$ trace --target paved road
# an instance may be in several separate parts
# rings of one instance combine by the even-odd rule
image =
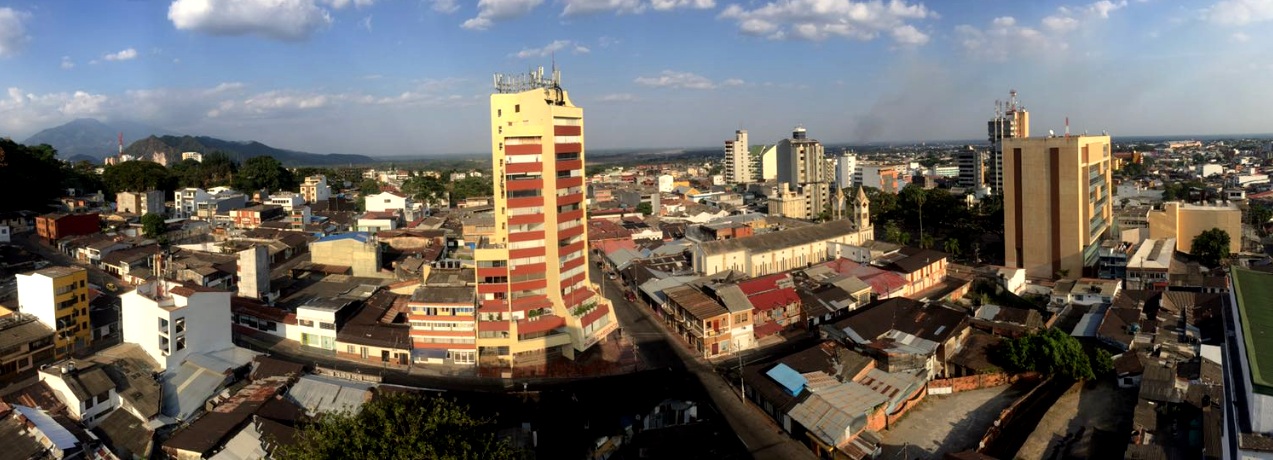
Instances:
[[[593,280],[601,280],[605,285],[602,293],[614,303],[616,315],[625,334],[629,336],[637,346],[641,357],[650,367],[665,366],[676,370],[683,369],[689,372],[699,380],[741,441],[755,459],[816,459],[812,451],[784,434],[781,428],[758,408],[740,399],[739,394],[720,376],[714,372],[713,367],[707,360],[692,354],[688,346],[662,324],[653,312],[641,302],[633,303],[624,298],[620,285],[602,276],[599,269],[593,265],[590,269]]]
[[[104,287],[109,283],[113,283],[117,286],[122,286],[122,282],[112,275],[99,268],[86,264],[82,264],[73,258],[59,251],[54,247],[42,242],[35,232],[26,232],[22,234],[13,234],[12,243],[22,247],[33,253],[37,254],[56,265],[73,266],[79,266],[88,269],[88,282],[98,286]]]

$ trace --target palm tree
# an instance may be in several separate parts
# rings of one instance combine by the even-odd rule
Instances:
[[[908,232],[900,232],[898,236],[898,243],[904,246],[908,245],[911,239],[911,234]]]
[[[926,249],[932,248],[934,244],[934,239],[932,235],[925,234],[921,234],[919,242],[920,247]]]
[[[958,240],[954,238],[947,238],[944,244],[944,251],[954,256],[958,256],[960,253],[960,245]]]

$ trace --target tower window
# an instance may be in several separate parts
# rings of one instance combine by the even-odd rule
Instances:
[[[502,115],[502,109],[497,109],[497,117],[501,117]]]
[[[515,105],[515,113],[520,113],[520,104],[516,104],[518,105]]]

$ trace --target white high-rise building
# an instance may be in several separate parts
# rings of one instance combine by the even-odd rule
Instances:
[[[734,139],[725,141],[724,151],[725,155],[724,181],[729,184],[745,184],[753,181],[752,172],[753,164],[750,158],[750,153],[748,141],[748,134],[746,130],[737,130]]]
[[[836,156],[835,177],[836,187],[840,189],[850,188],[853,184],[853,177],[856,171],[857,161],[856,155],[847,152],[837,157]]]

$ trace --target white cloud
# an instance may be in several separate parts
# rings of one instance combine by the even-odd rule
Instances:
[[[721,84],[724,86],[740,86],[745,84],[744,80],[736,78],[730,78],[725,80]]]
[[[860,40],[872,40],[887,32],[898,44],[915,45],[927,42],[928,36],[917,29],[909,22],[936,18],[937,14],[922,4],[908,3],[904,0],[874,0],[857,2],[852,0],[777,0],[749,10],[738,4],[733,4],[725,8],[717,17],[735,21],[740,31],[748,35],[762,36],[772,39],[797,39],[818,41],[836,37]]]
[[[715,7],[715,0],[564,0],[565,6],[561,14],[563,16],[571,16],[613,11],[618,14],[631,13],[641,13],[649,9],[657,11],[669,11],[677,9],[710,9]]]
[[[335,9],[342,9],[347,7],[352,4],[357,8],[362,8],[372,6],[375,2],[375,0],[323,0],[321,2],[329,5]]]
[[[600,96],[597,100],[601,102],[630,102],[638,100],[635,95],[628,93],[611,93]]]
[[[697,89],[708,90],[717,88],[718,84],[706,77],[689,72],[682,72],[670,70],[665,70],[657,76],[638,77],[633,81],[640,85],[659,88],[690,89]],[[724,84],[733,86],[742,83],[742,80],[734,79],[727,79]]]
[[[103,59],[110,61],[122,61],[135,59],[138,55],[137,51],[133,48],[128,48],[115,53],[109,53],[103,56]]]
[[[571,49],[573,54],[586,54],[591,51],[586,47],[569,40],[556,40],[544,46],[536,48],[525,48],[518,52],[509,56],[522,59],[533,58],[540,58],[549,56],[554,53],[568,49]]]
[[[447,14],[453,13],[459,10],[460,7],[457,0],[431,0],[431,9],[436,12]]]
[[[1236,32],[1231,35],[1231,40],[1238,43],[1245,43],[1250,41],[1250,36],[1244,33],[1240,32]]]
[[[1214,23],[1221,25],[1243,25],[1273,20],[1273,0],[1224,0],[1216,3],[1207,10],[1205,14],[1207,19]]]
[[[194,31],[211,35],[239,36],[244,35],[256,35],[275,39],[293,41],[304,40],[317,31],[332,24],[331,13],[313,0],[174,0],[169,7],[168,18],[177,29]],[[335,8],[347,6],[348,1],[340,2],[325,2]],[[364,0],[354,3],[363,5],[371,3]]]
[[[651,0],[651,5],[654,10],[661,11],[666,11],[676,9],[710,9],[715,7],[715,0]]]
[[[525,15],[541,4],[545,0],[478,0],[478,15],[462,23],[461,27],[470,30],[485,30],[492,26],[494,22],[517,18]]]
[[[992,20],[991,25],[983,29],[969,25],[957,25],[954,30],[959,44],[968,55],[989,60],[1000,61],[1019,56],[1040,55],[1069,49],[1068,34],[1108,19],[1111,13],[1127,6],[1127,1],[1112,2],[1107,0],[1101,0],[1081,7],[1060,7],[1052,14],[1041,19],[1038,26],[1021,25],[1014,17],[999,17]]]
[[[69,70],[75,68],[75,64],[69,56],[63,56],[60,65],[61,69],[65,70]]]
[[[8,87],[6,93],[8,97],[0,100],[0,132],[13,133],[30,133],[81,117],[100,115],[107,109],[111,101],[106,95],[94,94],[82,91],[52,93],[39,95],[23,92],[20,88]]]
[[[26,34],[24,23],[25,20],[30,17],[30,14],[7,7],[0,7],[0,58],[15,56],[24,46],[29,39]]]

